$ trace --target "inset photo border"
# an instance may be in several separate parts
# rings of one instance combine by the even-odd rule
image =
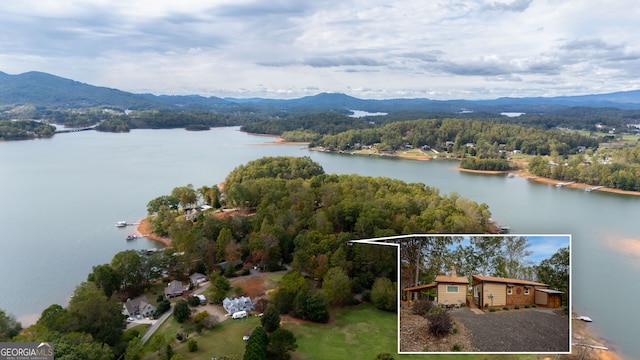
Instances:
[[[475,235],[433,234],[413,234],[360,240],[353,242],[398,246],[398,291],[399,295],[398,318],[398,354],[482,353],[487,354],[568,354],[571,350],[571,234],[479,234]]]

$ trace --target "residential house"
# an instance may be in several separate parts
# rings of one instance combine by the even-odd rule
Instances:
[[[469,281],[467,277],[458,277],[454,266],[451,267],[450,275],[437,275],[433,283],[404,289],[407,294],[407,299],[410,303],[411,297],[411,293],[426,291],[424,290],[436,289],[436,294],[434,302],[440,305],[447,306],[459,306],[463,303],[467,304],[467,295],[469,287]]]
[[[196,272],[189,276],[190,278],[190,282],[195,286],[207,281],[207,277],[204,275],[200,273]]]
[[[227,297],[223,301],[223,307],[230,315],[239,311],[249,311],[254,310],[254,305],[249,297],[240,296],[242,297],[232,299]]]
[[[164,295],[166,299],[170,298],[180,296],[184,295],[182,294],[188,289],[181,282],[177,280],[172,280],[167,286],[164,290]]]
[[[129,317],[135,317],[139,315],[143,317],[147,317],[152,315],[156,312],[156,307],[149,303],[145,295],[132,299],[128,299],[123,305],[123,314]]]
[[[479,308],[492,307],[533,305],[534,304],[547,307],[557,307],[561,306],[560,295],[563,292],[548,289],[549,285],[527,280],[477,275],[472,275],[473,301]]]

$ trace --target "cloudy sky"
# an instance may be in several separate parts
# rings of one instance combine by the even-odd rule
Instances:
[[[169,94],[198,94],[212,96],[292,98],[324,92],[341,92],[362,98],[424,97],[434,99],[488,99],[504,96],[548,96],[588,94],[640,89],[640,7],[635,0],[405,0],[401,1],[349,0],[332,1],[264,0],[7,0],[0,3],[0,71],[11,74],[33,71],[41,71],[91,84],[140,93]]]

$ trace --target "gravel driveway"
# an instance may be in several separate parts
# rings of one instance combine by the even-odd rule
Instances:
[[[467,308],[461,308],[451,310],[452,317],[463,324],[471,335],[471,342],[478,352],[568,352],[570,347],[569,321],[568,317],[557,315],[550,310],[544,309],[536,309],[502,310],[492,313],[476,314]]]

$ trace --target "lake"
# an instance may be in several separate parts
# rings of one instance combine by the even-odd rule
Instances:
[[[518,177],[510,178],[504,175],[481,175],[455,171],[456,162],[406,160],[384,157],[310,152],[300,145],[274,144],[273,138],[246,134],[235,128],[217,128],[210,131],[190,132],[181,129],[165,130],[135,130],[124,135],[91,131],[55,135],[52,139],[0,142],[0,200],[2,204],[0,220],[0,308],[16,316],[25,324],[33,322],[46,307],[55,303],[65,305],[76,285],[85,280],[93,266],[110,262],[114,254],[121,250],[159,247],[156,243],[143,238],[132,241],[124,239],[135,228],[115,228],[117,221],[137,222],[146,215],[146,203],[155,197],[170,193],[174,187],[192,184],[196,186],[219,184],[234,167],[264,156],[308,156],[322,165],[326,173],[393,177],[409,182],[420,182],[440,189],[441,195],[455,192],[476,202],[488,204],[495,221],[510,226],[513,234],[572,234],[572,295],[574,310],[595,320],[591,326],[615,348],[627,354],[640,354],[640,346],[635,335],[640,312],[633,301],[640,298],[640,287],[634,284],[640,272],[638,226],[632,217],[640,212],[640,198],[599,192],[587,192],[535,183]]]

